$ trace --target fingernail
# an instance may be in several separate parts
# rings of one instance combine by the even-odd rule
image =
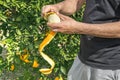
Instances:
[[[47,23],[48,26],[50,23]]]
[[[52,23],[47,23],[48,26],[52,25],[50,24]]]
[[[53,29],[54,33],[55,32],[59,31],[57,29]]]

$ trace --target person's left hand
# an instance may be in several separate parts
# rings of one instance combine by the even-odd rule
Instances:
[[[53,31],[58,32],[70,34],[74,34],[76,31],[77,23],[78,22],[73,19],[67,16],[60,14],[58,14],[59,18],[60,16],[61,22],[57,23],[47,23],[47,24]]]

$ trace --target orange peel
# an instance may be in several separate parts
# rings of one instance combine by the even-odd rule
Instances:
[[[14,64],[12,64],[10,68],[10,69],[12,72],[15,68]]]
[[[39,65],[38,61],[36,60],[34,60],[32,67],[35,68],[37,68]]]
[[[55,62],[47,55],[43,52],[44,47],[48,44],[49,44],[51,40],[55,37],[56,34],[57,33],[51,30],[50,31],[46,37],[39,46],[39,50],[40,54],[51,66],[51,68],[45,68],[39,69],[40,72],[44,74],[50,74],[52,71],[55,65]],[[60,22],[60,19],[55,12],[48,12],[50,13],[46,13],[44,17],[48,22],[52,23],[56,23]]]

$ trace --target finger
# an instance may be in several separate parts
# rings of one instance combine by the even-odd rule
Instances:
[[[56,29],[60,28],[60,24],[58,23],[49,23],[48,21],[47,25],[53,29]]]
[[[59,29],[52,29],[52,31],[56,32],[65,33],[63,30]]]
[[[53,30],[51,31],[58,32],[58,29],[51,29]]]
[[[51,29],[55,32],[58,32],[67,34],[71,34],[72,33],[59,29]]]
[[[44,16],[45,12],[45,6],[43,6],[42,9],[41,15]]]
[[[61,14],[57,14],[60,18],[62,20],[71,19],[71,18],[65,15]]]
[[[50,12],[53,12],[58,13],[56,9],[55,11],[55,8],[51,5],[45,5],[47,6],[43,6],[42,11],[42,13],[43,17],[46,13]]]
[[[43,6],[42,9],[42,16],[45,16],[45,14],[51,11],[51,6],[47,5],[45,6]]]

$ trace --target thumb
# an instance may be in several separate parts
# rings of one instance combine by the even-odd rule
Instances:
[[[60,14],[56,14],[60,17],[60,19],[64,21],[65,20],[72,19],[70,17],[59,13]]]

